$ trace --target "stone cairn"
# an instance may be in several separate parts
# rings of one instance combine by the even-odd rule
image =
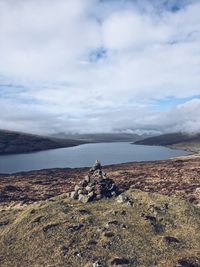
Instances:
[[[103,198],[110,198],[117,195],[118,191],[117,187],[112,179],[108,178],[106,174],[102,169],[101,163],[97,160],[93,166],[89,171],[88,175],[77,185],[75,187],[73,192],[71,192],[70,197],[73,199],[79,200],[80,202],[85,203],[96,200],[99,200]]]

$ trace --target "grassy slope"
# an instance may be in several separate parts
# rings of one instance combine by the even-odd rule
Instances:
[[[174,133],[170,134],[166,134],[158,136],[148,138],[141,140],[135,142],[135,144],[144,145],[153,145],[168,146],[172,148],[183,149],[197,153],[200,153],[200,134],[193,135],[189,135],[182,133]]]
[[[115,199],[110,200],[106,200],[85,204],[70,200],[64,195],[19,209],[13,209],[6,211],[0,213],[0,258],[1,266],[13,267],[18,266],[24,267],[31,266],[59,267],[64,266],[72,267],[83,266],[92,267],[92,262],[98,259],[103,262],[106,266],[112,266],[108,263],[115,257],[123,257],[129,260],[129,264],[123,266],[156,267],[172,267],[178,259],[188,257],[200,257],[199,253],[200,235],[200,208],[194,206],[176,198],[163,196],[158,194],[146,193],[134,190],[125,193],[134,200],[134,206],[117,203]],[[144,220],[141,216],[142,213],[152,215],[149,209],[150,204],[158,205],[167,203],[170,206],[166,213],[160,212],[156,215],[156,223],[153,227],[148,220]],[[167,244],[162,238],[169,235],[179,239],[181,243],[175,244]],[[82,224],[82,228],[72,232],[69,227],[77,223]],[[118,222],[108,226],[107,223],[114,220]],[[80,252],[81,257],[77,256]]]
[[[0,130],[0,154],[6,154],[21,153],[37,151],[57,148],[74,146],[83,143],[82,141],[74,140],[68,140],[52,138],[22,133]]]
[[[200,141],[198,142],[183,142],[175,144],[169,146],[170,148],[181,149],[188,151],[194,152],[195,153],[200,154]]]

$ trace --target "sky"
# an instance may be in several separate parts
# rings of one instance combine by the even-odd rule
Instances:
[[[7,129],[40,134],[71,133],[125,132],[143,133],[190,132],[200,132],[200,0],[25,0],[0,0],[0,129]]]

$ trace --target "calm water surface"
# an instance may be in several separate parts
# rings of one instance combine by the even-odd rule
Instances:
[[[159,160],[167,159],[171,157],[187,155],[190,153],[180,150],[173,150],[165,147],[155,146],[131,145],[133,144],[122,142],[117,143],[104,143],[86,144],[74,147],[57,149],[44,151],[25,154],[8,155],[4,156],[0,156],[0,173],[10,173],[24,171],[53,168],[74,167],[87,167],[92,165],[96,159],[99,159],[104,165],[138,161],[142,161]]]

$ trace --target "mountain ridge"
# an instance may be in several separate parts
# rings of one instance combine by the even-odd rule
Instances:
[[[26,153],[39,151],[44,150],[68,147],[79,145],[85,143],[84,141],[75,140],[69,139],[68,140],[44,136],[37,135],[28,133],[24,133],[15,131],[0,130],[0,154],[3,155],[11,154]]]
[[[85,134],[61,134],[49,135],[43,136],[34,134],[15,131],[11,131],[2,129],[0,129],[0,155],[13,154],[34,152],[38,151],[75,146],[87,143],[115,142],[132,142],[145,138],[136,134],[129,134],[113,133]]]

